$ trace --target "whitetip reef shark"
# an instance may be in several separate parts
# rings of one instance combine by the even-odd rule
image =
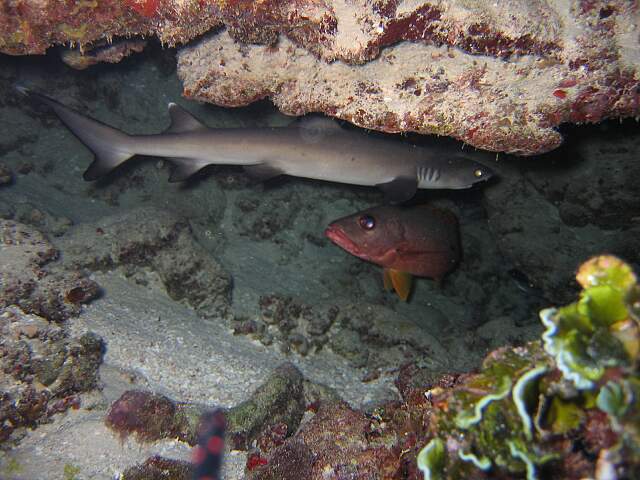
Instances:
[[[168,181],[183,181],[209,164],[241,165],[252,178],[264,180],[280,175],[287,175],[350,184],[379,187],[385,194],[385,199],[392,203],[401,203],[412,198],[418,189],[464,189],[493,176],[493,171],[486,166],[459,153],[448,155],[427,148],[342,128],[338,123],[327,118],[302,119],[287,127],[210,129],[177,104],[169,103],[171,126],[164,133],[149,135],[130,135],[83,115],[51,98],[22,86],[15,86],[21,93],[38,99],[52,108],[61,120],[95,155],[95,159],[83,175],[85,180],[92,181],[105,175],[135,155],[144,155],[167,158],[175,165]]]

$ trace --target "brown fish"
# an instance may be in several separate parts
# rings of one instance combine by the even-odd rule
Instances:
[[[411,290],[413,276],[428,277],[439,281],[458,264],[461,252],[458,222],[453,212],[424,205],[404,208],[397,206],[379,206],[336,220],[327,227],[325,234],[330,240],[348,252],[362,259],[383,266],[384,284],[386,289],[394,288],[402,300],[407,300]]]

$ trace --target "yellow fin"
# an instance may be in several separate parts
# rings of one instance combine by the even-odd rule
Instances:
[[[394,289],[398,295],[403,301],[407,301],[411,291],[412,285],[412,275],[408,273],[397,270],[391,269],[385,269],[386,275],[388,275],[390,279]]]

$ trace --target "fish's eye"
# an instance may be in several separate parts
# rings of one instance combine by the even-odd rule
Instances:
[[[358,222],[361,228],[365,230],[372,230],[375,226],[376,223],[374,217],[373,217],[369,215],[364,215],[359,218]]]
[[[484,174],[484,171],[481,169],[476,169],[474,172],[474,176],[477,178],[481,178]]]

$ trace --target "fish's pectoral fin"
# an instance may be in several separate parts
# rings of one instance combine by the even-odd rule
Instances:
[[[173,165],[168,181],[172,183],[180,182],[186,180],[193,175],[206,166],[206,164],[189,158],[169,157],[167,158]]]
[[[385,196],[385,201],[394,204],[406,202],[414,196],[417,190],[418,184],[417,178],[413,177],[397,177],[389,182],[375,185],[382,190]]]
[[[168,107],[171,120],[171,125],[164,133],[181,133],[207,129],[209,128],[196,118],[189,112],[182,107],[175,103],[169,103]]]
[[[386,279],[387,275],[394,289],[403,302],[407,300],[411,292],[412,284],[412,275],[409,273],[397,270],[390,268],[385,268],[385,287],[386,285]]]
[[[258,164],[254,165],[243,166],[244,170],[249,176],[255,180],[260,181],[266,181],[273,178],[283,174],[283,171],[267,164]]]

